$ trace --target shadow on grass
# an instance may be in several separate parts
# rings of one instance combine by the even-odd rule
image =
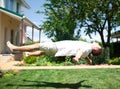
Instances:
[[[92,88],[92,86],[88,85],[83,85],[81,84],[87,80],[83,80],[79,82],[75,83],[64,83],[56,82],[52,82],[38,81],[24,80],[22,81],[24,81],[23,84],[8,84],[5,86],[10,86],[14,87],[12,86],[26,87],[46,87],[50,88],[48,87],[57,88],[64,88],[77,89],[81,87],[88,88]],[[25,84],[25,82],[33,82],[33,84]],[[35,84],[34,85],[34,83],[35,83]]]

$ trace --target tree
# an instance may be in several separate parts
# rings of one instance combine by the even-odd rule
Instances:
[[[103,46],[106,47],[110,45],[110,43],[111,31],[112,31],[114,27],[116,27],[120,25],[120,0],[96,0],[98,1],[92,0],[88,0],[84,1],[84,3],[85,7],[81,6],[77,9],[82,9],[80,8],[84,9],[84,12],[81,11],[78,15],[80,16],[79,18],[81,19],[79,20],[82,26],[85,27],[86,27],[85,33],[89,35],[91,35],[91,33],[95,32],[96,34],[96,32],[100,34],[98,35],[100,35]],[[104,31],[106,31],[108,35],[107,36],[107,41],[105,41]],[[84,16],[86,17],[83,17]],[[81,17],[83,18],[80,18]]]
[[[80,26],[85,27],[86,27],[85,33],[89,35],[91,38],[91,34],[94,33],[98,33],[100,35],[103,47],[104,47],[109,50],[110,44],[111,31],[116,27],[120,25],[120,0],[96,0],[98,1],[94,0],[87,0],[82,3],[85,6],[80,5],[82,4],[80,2],[79,5],[78,10],[81,10],[79,14],[78,12],[78,17],[80,24],[81,22]],[[104,34],[105,30],[107,33],[107,39],[105,42],[105,38]],[[107,53],[109,53],[108,50]]]
[[[45,9],[45,13],[44,13],[47,17],[47,18],[42,27],[49,38],[53,38],[54,41],[65,40],[75,39],[77,37],[79,37],[79,32],[78,32],[76,37],[74,35],[74,31],[76,28],[77,24],[77,20],[75,14],[76,16],[75,12],[76,13],[74,9],[74,3],[68,1],[72,1],[70,0],[48,0],[46,1],[50,1],[43,6],[47,9]]]

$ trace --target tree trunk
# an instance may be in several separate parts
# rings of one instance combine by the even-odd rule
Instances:
[[[110,58],[110,46],[109,48],[108,46],[104,48],[105,58],[107,60],[111,59]]]

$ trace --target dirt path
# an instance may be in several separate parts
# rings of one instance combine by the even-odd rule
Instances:
[[[35,69],[84,69],[82,68],[90,69],[103,68],[120,68],[120,65],[82,65],[68,66],[14,66],[20,62],[18,61],[9,61],[11,62],[4,63],[0,63],[0,69],[3,70],[16,69],[22,70]]]

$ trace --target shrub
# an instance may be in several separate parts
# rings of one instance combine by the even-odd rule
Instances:
[[[0,77],[1,79],[3,75],[3,71],[1,70],[0,70]]]
[[[22,59],[26,62],[24,63],[32,64],[36,62],[37,58],[38,57],[32,56],[28,56],[30,57],[25,57]]]
[[[117,58],[113,58],[108,60],[108,64],[119,65],[120,65],[120,57],[115,57]]]
[[[50,59],[52,59],[47,56],[43,55],[39,57],[38,57],[35,63],[36,66],[45,66],[52,65]]]
[[[106,63],[106,61],[104,57],[102,56],[96,56],[98,57],[94,57],[90,58],[92,59],[93,64],[102,64]]]
[[[60,57],[58,58],[50,56],[43,55],[39,57],[38,56],[37,60],[35,64],[38,66],[45,66],[56,65],[54,66],[61,65],[65,65],[65,61],[66,63],[65,58],[66,57]]]
[[[9,77],[14,76],[20,73],[21,72],[17,69],[12,69],[14,70],[7,70],[1,71],[2,75],[1,74],[1,78],[4,77]]]

